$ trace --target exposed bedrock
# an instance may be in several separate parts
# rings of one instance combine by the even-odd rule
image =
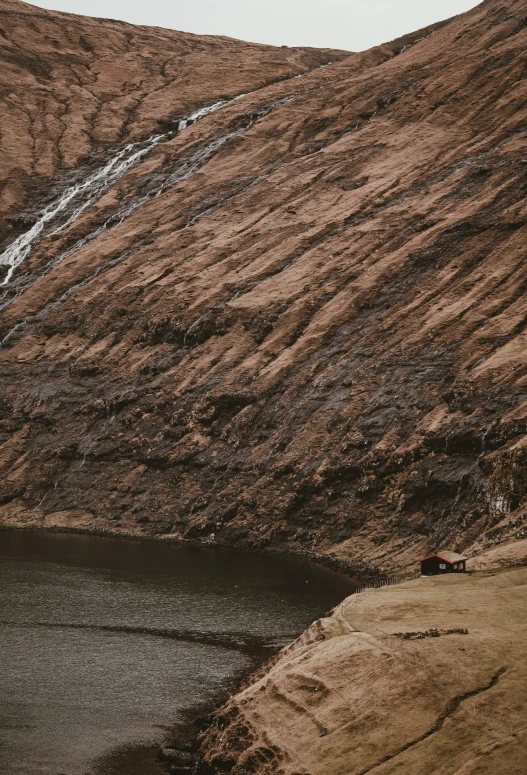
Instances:
[[[0,54],[14,75],[2,93],[3,251],[38,222],[44,211],[134,143],[146,152],[87,202],[77,197],[44,228],[1,288],[0,474],[3,524],[61,526],[190,539],[214,544],[308,552],[336,559],[359,571],[398,572],[412,567],[422,552],[444,546],[470,553],[526,535],[527,450],[526,267],[527,204],[526,85],[527,2],[487,2],[467,14],[361,54],[266,47],[46,12],[5,0],[0,3]],[[233,100],[185,127],[183,119],[222,100]]]

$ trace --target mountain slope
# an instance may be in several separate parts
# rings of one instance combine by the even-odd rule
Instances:
[[[140,139],[141,158],[90,199],[91,188],[45,225],[5,286],[0,335],[3,372],[1,465],[5,524],[62,525],[183,538],[227,545],[279,548],[333,557],[360,571],[411,568],[424,550],[445,545],[473,553],[496,542],[521,538],[525,529],[527,414],[525,331],[526,140],[526,0],[489,1],[459,18],[301,76],[262,87],[224,106],[180,132],[175,131],[184,103],[160,116],[162,137],[146,140],[148,108],[118,132]],[[59,179],[53,191],[58,198],[124,150],[110,131],[112,147]],[[209,84],[199,81],[201,99],[184,101],[191,109],[246,89],[219,87],[203,99]],[[18,217],[36,221],[43,203],[36,197]],[[290,66],[287,51],[279,76]]]
[[[110,145],[141,138],[155,131],[159,124],[202,104],[239,94],[345,56],[347,52],[262,46],[220,37],[200,36],[152,27],[138,27],[123,22],[85,17],[43,10],[16,0],[0,0],[0,59],[2,63],[0,117],[2,128],[0,170],[0,239],[25,223],[17,220],[17,212],[33,199],[38,203],[50,193],[50,182],[59,170],[74,168],[89,155]]]

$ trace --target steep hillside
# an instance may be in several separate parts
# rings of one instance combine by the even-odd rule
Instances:
[[[43,10],[16,0],[0,0],[0,60],[2,67],[0,101],[1,147],[0,168],[0,239],[8,238],[32,218],[19,218],[19,211],[31,202],[38,208],[57,192],[49,186],[57,172],[74,168],[92,154],[92,164],[97,165],[99,152],[109,146],[143,138],[171,122],[174,115],[187,113],[193,108],[255,89],[270,82],[295,75],[349,54],[327,50],[279,48],[252,44],[220,37],[198,36],[157,28],[138,27],[117,21],[95,19]]]
[[[33,227],[2,258],[5,267],[0,336],[3,374],[1,431],[2,523],[8,525],[68,525],[260,548],[279,548],[334,557],[357,569],[409,569],[424,550],[445,545],[470,552],[525,535],[527,465],[526,262],[526,0],[488,0],[474,10],[444,24],[285,81],[283,76],[327,61],[329,54],[258,47],[76,18],[76,34],[96,23],[104,62],[119,48],[128,66],[102,80],[91,63],[84,90],[101,101],[81,151],[74,136],[72,156],[52,149],[45,173],[26,167],[31,179],[69,165],[50,185],[35,189],[15,213]],[[180,47],[204,70],[189,78],[187,70],[155,70],[171,48]],[[68,31],[73,17],[42,14],[18,3],[3,6],[35,15],[19,17],[25,30],[44,20]],[[251,91],[183,129],[182,114],[245,91]],[[68,44],[82,57],[95,56],[78,38]],[[36,30],[35,61],[43,59],[43,32]],[[64,76],[62,89],[73,95],[81,88]],[[219,71],[209,52],[220,50],[225,61]]]

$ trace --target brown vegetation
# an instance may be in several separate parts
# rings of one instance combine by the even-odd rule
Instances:
[[[35,218],[50,197],[103,164],[127,141],[166,130],[167,137],[63,231],[46,234],[7,284],[0,321],[2,524],[67,525],[255,548],[277,548],[335,558],[359,571],[413,569],[421,553],[443,546],[472,554],[492,545],[524,537],[527,486],[526,299],[526,1],[488,0],[466,15],[361,54],[278,49],[49,13],[4,0],[0,5],[0,56],[4,60],[2,103],[4,245]],[[175,130],[182,113],[242,92],[252,92],[181,132]]]

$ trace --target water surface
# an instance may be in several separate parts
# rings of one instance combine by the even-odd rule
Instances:
[[[156,543],[37,533],[5,532],[0,533],[0,772],[4,775],[91,775],[124,771],[129,775],[150,775],[159,771],[153,754],[172,728],[177,727],[196,706],[216,703],[251,669],[354,590],[351,580],[304,562],[221,551],[198,550]]]

